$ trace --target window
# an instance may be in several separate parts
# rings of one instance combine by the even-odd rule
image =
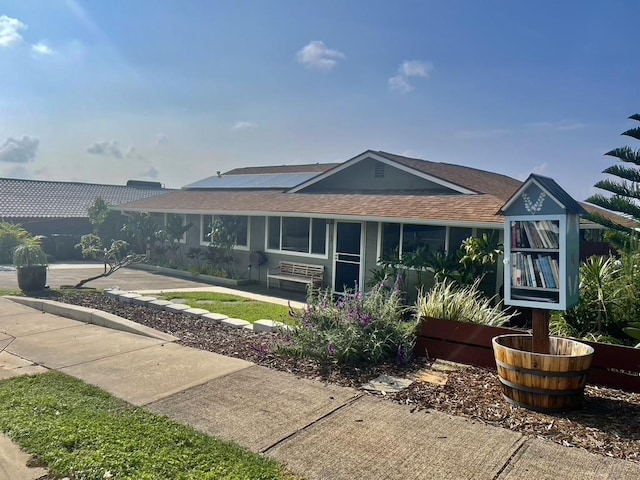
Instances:
[[[419,247],[426,247],[433,252],[442,251],[446,249],[445,241],[446,237],[446,227],[408,224],[404,224],[402,232],[402,254],[415,253]]]
[[[166,233],[171,241],[177,241],[180,243],[186,243],[186,232],[191,228],[192,224],[186,224],[186,214],[167,213],[165,216],[165,220],[164,224]]]
[[[210,243],[210,237],[211,229],[213,222],[213,215],[201,215],[201,243],[206,245]]]
[[[461,247],[463,241],[472,236],[472,228],[449,227],[449,234],[448,251],[452,253],[458,251]]]
[[[268,217],[267,224],[267,249],[276,251],[291,252],[316,255],[326,255],[326,219],[313,219],[301,217]]]
[[[218,215],[201,215],[201,245],[208,245],[211,240],[211,230],[216,222],[221,222],[222,226],[230,233],[234,234],[236,238],[236,247],[241,248],[248,249],[249,245],[249,216]]]
[[[381,255],[383,259],[390,259],[402,257],[402,255],[414,253],[418,247],[424,246],[433,251],[445,251],[446,227],[425,225],[383,223],[381,229],[381,238],[382,242],[381,251]]]

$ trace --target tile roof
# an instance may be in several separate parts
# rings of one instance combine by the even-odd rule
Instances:
[[[522,184],[522,182],[509,176],[465,166],[443,163],[434,162],[397,155],[381,151],[373,152],[389,160],[394,161],[423,173],[430,175],[479,193],[483,193],[492,195],[505,201],[509,199],[512,195]]]
[[[80,218],[87,217],[89,208],[96,198],[101,197],[109,204],[114,205],[138,200],[167,193],[172,190],[160,188],[110,185],[70,182],[62,182],[0,178],[0,219],[7,220],[13,218],[67,218],[71,217]]]
[[[124,210],[137,211],[152,211],[201,214],[212,213],[223,213],[253,215],[265,215],[282,214],[339,218],[399,219],[425,222],[452,223],[464,223],[476,225],[489,224],[502,224],[503,218],[497,212],[504,201],[491,195],[382,195],[360,194],[323,194],[288,193],[264,191],[190,191],[180,190],[158,197],[145,199],[119,206]]]
[[[277,166],[266,166],[246,167],[236,168],[224,173],[223,175],[258,174],[298,173],[321,173],[341,164],[339,163],[317,163],[315,164],[285,165]]]

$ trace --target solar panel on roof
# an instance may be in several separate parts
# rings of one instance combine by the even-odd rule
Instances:
[[[312,178],[319,174],[316,172],[298,172],[296,173],[260,174],[250,174],[230,175],[214,176],[192,183],[182,188],[184,189],[284,189],[291,188]]]

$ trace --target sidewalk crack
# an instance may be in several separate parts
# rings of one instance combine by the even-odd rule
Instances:
[[[493,480],[498,480],[507,469],[508,467],[512,465],[512,461],[513,461],[515,457],[519,455],[521,451],[524,452],[529,445],[529,438],[524,438],[520,444],[510,456],[493,478]]]
[[[282,438],[271,445],[264,448],[259,451],[260,454],[268,454],[270,450],[274,449],[276,447],[291,438],[308,429],[319,422],[335,413],[344,408],[351,405],[356,401],[363,397],[365,395],[362,393],[357,393],[356,395],[345,402],[308,424],[298,429]]]

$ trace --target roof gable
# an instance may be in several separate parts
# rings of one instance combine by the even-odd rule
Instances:
[[[499,213],[510,216],[515,215],[526,215],[567,214],[586,214],[585,209],[564,190],[551,178],[533,174],[531,174],[518,190],[514,193],[501,209]]]
[[[463,187],[456,183],[443,178],[432,175],[427,172],[420,171],[412,167],[399,162],[387,155],[381,155],[379,152],[368,150],[325,172],[320,174],[309,180],[289,190],[289,193],[303,192],[309,188],[320,183],[328,181],[331,177],[336,176],[347,169],[351,169],[363,162],[370,160],[376,161],[428,182],[430,189],[434,189],[434,186],[442,190],[447,190],[451,193],[474,194],[479,192]]]

